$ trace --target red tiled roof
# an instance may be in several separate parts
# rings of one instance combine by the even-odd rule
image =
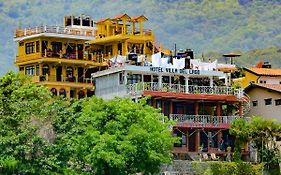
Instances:
[[[281,69],[264,68],[263,68],[243,68],[247,71],[257,75],[272,76],[281,76]]]
[[[129,16],[125,13],[123,14],[121,14],[114,17],[113,19],[120,19],[124,17],[128,17],[126,18],[131,19],[130,16]]]
[[[139,15],[141,16],[135,16],[130,18],[133,20],[137,20],[141,18],[145,19],[143,20],[149,20],[143,15]]]
[[[99,23],[105,22],[105,21],[109,19],[110,18],[102,18],[104,19],[100,19],[100,20],[96,22],[96,24]]]
[[[276,91],[281,93],[281,84],[264,84],[256,83],[252,85],[254,86],[264,88],[271,90]]]

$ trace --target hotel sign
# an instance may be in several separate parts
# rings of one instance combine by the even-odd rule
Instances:
[[[150,67],[150,71],[155,72],[171,73],[175,73],[186,74],[194,74],[198,75],[200,74],[200,70],[184,69],[177,69],[171,68],[155,67]]]

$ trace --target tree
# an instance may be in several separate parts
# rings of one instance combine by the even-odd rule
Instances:
[[[23,173],[32,174],[47,174],[55,168],[53,161],[54,159],[52,153],[52,145],[50,142],[55,138],[46,135],[46,127],[50,126],[47,130],[52,130],[49,120],[52,112],[51,108],[52,100],[51,96],[47,88],[35,85],[31,83],[30,79],[22,77],[13,73],[7,73],[4,77],[0,78],[0,158],[0,173],[3,174]]]
[[[132,174],[138,172],[142,172],[145,174],[158,172],[161,163],[167,163],[171,161],[171,149],[175,140],[172,136],[169,127],[169,123],[163,122],[164,116],[155,109],[147,105],[144,99],[137,103],[135,103],[128,99],[121,99],[117,98],[110,101],[106,101],[94,97],[85,100],[76,102],[72,107],[74,117],[70,117],[73,125],[68,132],[68,137],[61,138],[61,142],[71,152],[69,160],[70,167],[78,173],[86,172],[95,174],[104,175],[117,174],[115,175]]]
[[[280,160],[280,154],[276,140],[276,139],[281,137],[281,124],[273,120],[267,120],[261,117],[252,117],[251,121],[247,122],[243,119],[235,120],[230,129],[230,133],[236,137],[235,141],[235,145],[236,149],[235,154],[241,153],[241,146],[247,142],[252,143],[255,148],[257,148],[260,157],[260,161],[264,163],[267,170],[270,170],[272,175],[272,173],[276,174],[280,174],[279,164]]]

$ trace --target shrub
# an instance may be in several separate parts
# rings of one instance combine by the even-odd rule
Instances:
[[[244,162],[228,162],[214,161],[211,161],[207,162],[193,162],[192,165],[194,172],[197,175],[261,175],[261,170],[263,166],[262,164],[254,165],[250,163]]]

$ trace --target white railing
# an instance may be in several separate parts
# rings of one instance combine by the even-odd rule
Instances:
[[[63,34],[72,35],[89,36],[94,37],[95,35],[95,30],[93,29],[79,29],[67,27],[57,26],[38,26],[38,27],[22,29],[17,29],[15,35],[15,37],[27,36],[30,35],[42,33],[52,33]]]
[[[202,115],[194,115],[176,114],[170,114],[170,119],[175,121],[179,123],[192,123],[209,124],[215,124],[213,125],[220,124],[230,124],[237,118],[239,117],[235,116],[220,116]]]
[[[162,83],[160,84],[156,82],[138,82],[140,83],[136,83],[127,85],[127,93],[140,93],[143,91],[147,90],[152,91],[173,92],[181,93],[196,94],[206,94],[227,95],[235,95],[239,98],[241,98],[243,94],[243,90],[241,89],[234,89],[233,87],[219,86],[201,86],[191,85],[185,86],[187,85],[176,84]]]

